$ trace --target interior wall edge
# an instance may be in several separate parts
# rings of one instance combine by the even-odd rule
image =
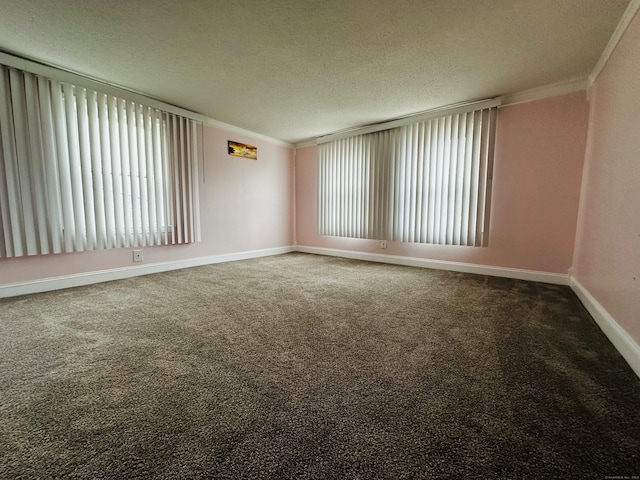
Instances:
[[[180,269],[233,261],[283,254],[297,251],[294,246],[272,248],[207,256],[173,261],[139,265],[53,277],[6,284],[0,286],[0,298],[4,298],[76,287],[111,281]]]
[[[570,276],[570,286],[600,328],[610,341],[636,374],[640,378],[640,346],[619,324],[586,288],[574,276]]]
[[[317,247],[299,246],[296,251],[307,253],[342,257],[353,259],[400,265],[476,274],[554,284],[569,286],[569,275],[565,274],[487,265],[450,261],[437,260],[414,257],[391,255]]]
[[[619,21],[606,46],[594,68],[588,78],[588,89],[590,89],[604,68],[607,62],[614,51],[626,30],[636,14],[640,9],[640,0],[631,0]]]

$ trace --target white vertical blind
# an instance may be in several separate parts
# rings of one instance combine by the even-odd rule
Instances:
[[[318,227],[321,234],[328,235],[450,245],[484,246],[488,244],[489,213],[496,110],[492,107],[474,111],[456,113],[411,124],[388,130],[339,139],[319,145],[319,166]]]
[[[194,120],[67,83],[61,82],[0,64],[0,227],[0,257],[7,257],[123,247],[134,247],[199,241],[197,154],[197,129]]]
[[[169,167],[175,174],[169,177],[171,182],[170,189],[172,196],[169,203],[171,212],[175,212],[172,233],[176,234],[173,243],[192,243],[200,240],[199,213],[196,200],[198,195],[198,176],[196,163],[191,160],[197,156],[197,128],[194,121],[171,113],[164,113],[168,132],[169,147],[173,152]]]

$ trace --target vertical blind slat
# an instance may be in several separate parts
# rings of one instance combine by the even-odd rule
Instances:
[[[181,178],[182,182],[182,203],[181,203],[183,215],[183,224],[182,224],[183,240],[184,244],[188,242],[188,221],[189,217],[188,204],[188,190],[187,183],[188,175],[186,163],[181,161],[187,149],[188,142],[186,138],[185,125],[184,126],[185,120],[180,118],[178,122],[180,129],[179,133],[180,139],[179,149],[180,155]]]
[[[181,244],[182,242],[182,210],[180,206],[180,200],[182,196],[181,186],[182,184],[180,174],[180,165],[178,161],[179,155],[179,133],[177,120],[178,120],[176,116],[170,115],[172,133],[171,137],[173,154],[173,164],[175,192],[173,201],[174,205],[175,220],[174,224],[175,238],[176,243]]]
[[[118,99],[117,104],[117,109],[119,121],[119,126],[120,166],[120,175],[121,179],[124,220],[123,227],[123,240],[125,248],[133,246],[133,233],[134,229],[133,220],[132,190],[131,185],[130,164],[131,160],[129,147],[131,139],[128,134],[129,130],[128,126],[127,105],[127,100]]]
[[[462,235],[461,244],[465,245],[469,244],[469,210],[472,177],[471,176],[473,151],[474,125],[474,113],[472,112],[467,115],[467,120],[466,137],[468,140],[465,150],[465,157],[462,193],[463,197],[461,223]]]
[[[38,98],[40,106],[40,126],[42,131],[44,172],[46,180],[47,206],[47,214],[49,235],[51,239],[51,253],[61,253],[63,249],[63,226],[60,184],[57,167],[57,150],[55,142],[54,121],[50,91],[50,83],[45,79],[38,76]]]
[[[192,127],[192,143],[193,141],[192,156],[190,159],[190,164],[193,164],[192,172],[193,180],[193,200],[191,204],[194,210],[194,223],[193,228],[195,232],[192,241],[199,242],[201,241],[200,217],[199,200],[199,179],[198,168],[197,168],[199,160],[198,141],[198,126],[196,122],[190,119],[190,123]]]
[[[155,195],[156,219],[157,223],[156,227],[157,241],[158,244],[168,244],[169,218],[169,210],[167,210],[167,199],[170,195],[161,195],[165,190],[165,184],[162,180],[166,178],[166,165],[164,143],[162,138],[163,124],[163,118],[158,111],[153,111],[152,127],[151,132],[154,159],[161,159],[163,160],[154,162],[154,191]],[[163,231],[162,225],[166,226]]]
[[[0,256],[8,256],[13,254],[13,248],[12,243],[9,210],[8,185],[5,170],[5,154],[4,150],[9,147],[7,142],[8,136],[8,126],[3,114],[6,110],[6,83],[5,79],[6,71],[4,67],[0,66],[0,224],[2,227],[0,234]]]
[[[488,246],[489,240],[490,215],[491,209],[491,196],[493,180],[493,167],[495,148],[496,119],[497,113],[495,109],[492,109],[489,113],[489,119],[486,131],[486,134],[488,138],[487,159],[487,176],[486,187],[484,191],[485,196],[484,201],[485,206],[484,211],[484,220],[482,242],[482,246]]]
[[[353,236],[357,234],[355,227],[357,223],[357,192],[359,185],[359,180],[356,175],[358,163],[358,161],[352,162],[345,158],[349,178],[349,182],[352,187],[350,190],[350,194],[348,198],[349,206],[348,210],[349,214],[347,218],[347,228],[350,236]],[[358,139],[350,144],[350,158],[358,158]]]
[[[189,162],[185,162],[187,173],[187,188],[188,198],[186,204],[187,209],[189,213],[188,234],[189,242],[195,241],[193,237],[194,233],[193,210],[188,206],[192,205],[193,195],[192,174]],[[191,137],[192,132],[189,121],[185,119],[186,150],[186,158],[190,158],[192,146]]]
[[[72,252],[75,248],[75,219],[73,207],[73,198],[70,165],[70,158],[68,141],[67,136],[67,129],[62,92],[62,87],[59,82],[53,81],[51,87],[53,122],[55,133],[56,153],[58,174],[60,183],[61,201],[61,211],[63,226],[64,252]]]
[[[463,191],[465,149],[466,145],[466,113],[462,113],[458,119],[458,135],[457,144],[458,142],[457,154],[458,162],[456,170],[455,197],[455,206],[453,210],[453,216],[454,220],[452,240],[454,245],[460,245],[462,241],[461,236]]]
[[[93,91],[87,91],[87,98],[88,133],[89,137],[91,169],[92,173],[92,180],[91,189],[93,192],[93,212],[95,220],[95,249],[105,249],[107,245],[106,239],[107,235],[105,203],[105,196],[102,191],[104,185],[100,138],[100,127],[98,109],[98,104],[99,98],[97,92]]]
[[[118,222],[116,217],[117,213],[115,195],[116,194],[113,170],[113,156],[111,155],[112,147],[115,143],[112,136],[110,97],[104,94],[98,94],[98,115],[100,134],[100,153],[102,160],[103,190],[103,195],[105,208],[106,248],[114,248],[118,246],[117,239],[117,228]]]
[[[31,177],[33,181],[33,189],[35,205],[35,213],[38,235],[38,253],[42,254],[46,254],[50,253],[50,238],[48,233],[47,222],[46,194],[45,179],[43,178],[44,166],[44,157],[41,133],[38,120],[40,116],[38,101],[37,86],[37,78],[33,75],[25,72],[25,93],[27,108],[27,117],[29,137],[29,148],[31,155]]]
[[[73,86],[66,83],[62,84],[64,97],[64,110],[66,117],[67,127],[66,131],[67,133],[68,157],[69,165],[64,167],[69,173],[71,182],[72,212],[70,215],[74,220],[74,242],[76,251],[84,251],[86,242],[86,225],[84,207],[84,198],[82,186],[82,177],[79,144],[79,139],[74,92]]]
[[[486,153],[488,145],[487,144],[486,127],[488,119],[488,111],[483,111],[481,115],[482,130],[480,142],[480,150],[478,170],[478,199],[476,211],[476,223],[475,246],[480,246],[482,242],[482,231],[484,224],[483,213],[484,209],[483,207],[485,186],[486,182],[486,170],[487,162]]]
[[[468,244],[474,246],[477,244],[476,233],[477,223],[478,195],[478,185],[480,172],[481,148],[480,142],[481,138],[482,115],[476,113],[474,116],[474,140],[471,170],[470,195],[469,222],[469,239]]]
[[[450,152],[450,163],[448,183],[447,212],[446,244],[451,245],[455,244],[454,237],[455,215],[454,217],[455,210],[456,188],[457,183],[456,178],[458,166],[458,144],[457,140],[459,136],[459,115],[454,115],[452,118],[451,129]]]
[[[76,117],[78,126],[79,158],[82,190],[81,195],[83,202],[86,242],[86,248],[92,250],[96,248],[96,229],[94,196],[90,193],[93,191],[93,183],[91,161],[90,138],[88,116],[87,93],[85,89],[77,89],[76,94]],[[82,230],[78,234],[83,235]]]
[[[429,233],[429,205],[430,191],[429,177],[431,161],[431,121],[428,122],[424,122],[422,128],[424,133],[423,170],[422,176],[419,180],[423,185],[422,220],[421,243],[428,243]]]
[[[16,149],[15,144],[14,125],[11,104],[11,92],[9,86],[10,71],[3,69],[0,79],[0,132],[3,150],[2,154],[4,183],[6,191],[2,198],[3,231],[5,232],[4,239],[4,246],[7,256],[23,256],[22,225],[22,218],[20,210],[20,203],[18,191],[19,183]],[[18,181],[12,181],[12,179],[18,179]]]
[[[36,229],[32,201],[32,182],[29,165],[29,159],[31,155],[27,138],[28,128],[27,121],[26,100],[22,75],[13,69],[10,76],[11,80],[11,101],[13,105],[13,114],[17,171],[19,179],[19,203],[22,216],[22,222],[20,236],[23,240],[28,255],[37,254],[37,244]]]
[[[131,246],[136,247],[142,245],[141,232],[140,198],[139,177],[138,138],[136,125],[135,110],[135,105],[131,102],[124,103],[124,109],[127,119],[127,152],[128,158],[126,163],[127,177],[126,176],[127,191],[126,195],[129,197],[130,224],[128,229],[131,233]]]
[[[415,235],[413,241],[416,242],[421,242],[423,218],[422,212],[423,200],[423,183],[422,183],[424,163],[424,123],[422,122],[416,126],[417,136],[415,145],[416,153],[416,160],[417,164],[416,168],[415,181],[417,186],[415,206]]]
[[[135,105],[134,109],[136,121],[137,147],[137,168],[138,172],[137,179],[137,186],[139,194],[139,208],[141,235],[141,246],[151,245],[150,239],[149,210],[147,183],[146,152],[147,141],[146,143],[144,108],[142,105]]]
[[[143,109],[144,126],[145,162],[146,186],[147,198],[147,204],[146,215],[148,219],[148,226],[149,232],[147,241],[149,245],[155,245],[159,244],[159,236],[157,214],[156,194],[154,182],[153,159],[153,135],[152,110],[146,106],[141,108]]]
[[[125,246],[125,216],[124,211],[125,205],[123,197],[122,171],[120,157],[120,134],[117,101],[116,97],[108,96],[107,100],[109,120],[109,130],[108,137],[110,141],[109,149],[112,161],[110,163],[110,179],[112,184],[111,188],[113,192],[115,233],[115,247],[121,247]]]

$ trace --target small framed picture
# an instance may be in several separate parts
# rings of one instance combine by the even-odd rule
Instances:
[[[257,160],[257,147],[252,146],[237,142],[232,141],[228,141],[228,154],[230,155],[242,157],[254,160]]]

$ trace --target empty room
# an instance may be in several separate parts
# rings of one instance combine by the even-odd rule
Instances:
[[[640,479],[640,0],[350,0],[28,1],[0,0],[0,478],[405,479],[474,478],[482,479]]]

